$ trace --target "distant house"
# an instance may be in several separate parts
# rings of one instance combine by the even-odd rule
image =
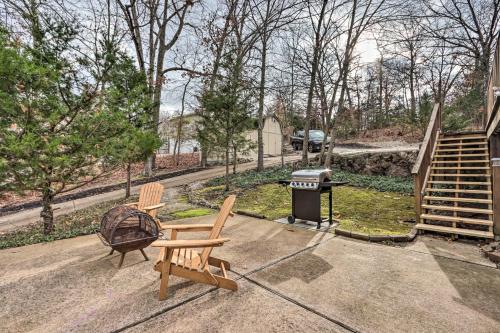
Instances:
[[[264,120],[263,136],[264,150],[264,156],[280,156],[282,147],[282,134],[278,120],[273,116],[267,116]],[[181,152],[186,153],[199,149],[200,145],[196,140],[196,123],[200,116],[193,114],[188,114],[183,117],[182,129],[183,137],[181,143]],[[179,117],[176,116],[162,122],[161,130],[164,143],[158,152],[165,154],[173,153],[173,148],[175,144],[176,136],[179,124]],[[240,153],[239,158],[257,159],[257,145],[258,133],[257,129],[253,129],[247,132],[246,137],[254,143],[255,148],[244,155]],[[209,161],[218,162],[223,160],[223,156],[218,156],[218,154],[211,154],[208,159]]]
[[[163,141],[163,143],[159,150],[159,154],[172,154],[175,146],[176,148],[177,133],[180,124],[182,127],[181,134],[180,153],[191,153],[195,151],[198,151],[200,146],[196,139],[196,131],[198,116],[192,113],[183,116],[181,125],[180,123],[181,117],[177,116],[162,120],[160,127],[160,135]]]

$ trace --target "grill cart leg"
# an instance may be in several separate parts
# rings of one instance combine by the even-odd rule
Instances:
[[[113,254],[114,253],[114,249],[111,249],[111,250],[108,255],[108,256]]]
[[[149,259],[147,255],[146,254],[143,249],[140,249],[140,250],[146,261],[149,261]]]
[[[122,265],[124,260],[125,254],[126,253],[121,253],[120,261],[119,264],[118,268],[121,268]]]

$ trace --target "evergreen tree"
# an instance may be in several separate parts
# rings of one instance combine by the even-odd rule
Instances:
[[[231,151],[235,155],[238,151],[243,152],[249,150],[248,140],[245,135],[246,131],[251,128],[253,123],[250,116],[249,103],[250,96],[244,80],[242,80],[242,68],[241,63],[237,57],[231,52],[225,55],[224,60],[221,64],[221,71],[225,74],[217,82],[213,90],[206,90],[201,97],[201,105],[203,109],[199,123],[198,139],[203,147],[209,147],[211,152],[220,153],[224,153],[226,170],[225,177],[225,190],[229,191],[229,164]]]
[[[42,208],[41,215],[46,235],[54,229],[52,204],[56,195],[79,187],[112,170],[123,163],[130,155],[123,145],[134,140],[138,133],[126,114],[119,108],[111,107],[102,101],[106,99],[106,91],[97,88],[104,79],[104,75],[95,79],[80,73],[85,73],[85,64],[79,61],[71,54],[69,45],[74,35],[74,30],[63,22],[59,24],[48,24],[43,31],[37,26],[38,33],[34,33],[32,46],[13,41],[4,29],[0,33],[0,112],[2,116],[0,120],[0,189],[20,192],[28,190],[41,192],[42,198]]]

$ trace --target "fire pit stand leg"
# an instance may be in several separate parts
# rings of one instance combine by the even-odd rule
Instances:
[[[123,263],[124,259],[126,253],[124,252],[122,253],[121,254],[120,260],[118,268],[122,268],[121,267]]]
[[[140,249],[140,251],[144,257],[146,261],[149,261],[149,259],[147,255],[146,254],[143,249]]]

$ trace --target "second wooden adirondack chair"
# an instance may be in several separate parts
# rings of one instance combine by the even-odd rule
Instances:
[[[183,225],[163,225],[163,229],[171,229],[171,240],[158,240],[153,242],[151,246],[161,248],[159,257],[154,267],[155,270],[161,272],[160,294],[158,299],[162,300],[166,299],[169,277],[171,275],[182,277],[197,282],[208,284],[235,291],[238,288],[236,282],[227,276],[227,271],[231,268],[227,261],[213,257],[211,253],[214,247],[221,246],[230,239],[226,238],[219,238],[220,233],[228,217],[233,215],[231,210],[235,202],[236,196],[231,194],[224,202],[214,224],[212,225],[201,224]],[[210,232],[208,239],[192,240],[177,240],[177,234],[180,232],[204,232]],[[213,273],[209,270],[209,266],[217,267],[221,271],[222,275],[218,275]],[[201,248],[201,252],[194,251]]]
[[[139,201],[137,202],[126,204],[128,206],[141,210],[145,212],[151,216],[159,223],[159,221],[156,216],[159,208],[163,207],[166,203],[161,203],[161,199],[163,195],[164,191],[164,187],[159,183],[155,182],[153,183],[148,183],[141,187],[139,195]]]

